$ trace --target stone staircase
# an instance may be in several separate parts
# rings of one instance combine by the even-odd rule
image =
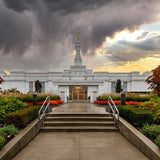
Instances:
[[[119,130],[114,126],[114,121],[112,115],[109,113],[104,114],[92,113],[52,113],[48,113],[45,118],[44,121],[44,127],[41,128],[41,131],[44,132],[56,132],[60,131],[75,132],[79,131],[83,132],[87,131],[102,132],[114,132]]]

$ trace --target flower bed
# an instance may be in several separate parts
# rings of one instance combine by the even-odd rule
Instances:
[[[64,102],[61,100],[51,100],[50,103],[51,107],[53,105],[63,104]],[[33,102],[23,102],[27,105],[33,105]],[[37,105],[43,105],[44,101],[39,101],[41,102],[37,102]],[[45,104],[48,104],[48,102],[47,100]]]
[[[138,102],[130,101],[125,103],[127,104],[125,105],[139,105],[144,102]],[[96,101],[93,103],[103,105],[108,105],[108,101]],[[121,101],[119,100],[115,101],[117,100],[112,101],[117,105],[121,105]],[[110,103],[112,104],[111,100]]]
[[[160,121],[160,97],[153,97],[155,98],[151,98],[150,101],[145,102],[141,104],[140,103],[140,107],[147,111],[152,112],[157,118],[156,119],[156,123],[158,123],[159,125]]]
[[[28,93],[29,94],[25,94],[18,92],[20,91],[15,90],[17,91],[12,90],[14,91],[10,90],[12,91],[5,91],[7,90],[3,91],[0,95],[2,98],[12,98],[10,97],[14,98],[13,97],[23,102],[33,102],[33,95]],[[59,100],[59,96],[58,95],[46,94],[42,93],[38,93],[37,96],[37,101],[39,102],[43,101],[48,97],[46,96],[50,96],[50,99],[53,100]]]

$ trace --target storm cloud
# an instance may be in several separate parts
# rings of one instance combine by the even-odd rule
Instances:
[[[48,64],[52,64],[53,70],[63,67],[67,67],[70,65],[72,56],[71,55],[74,49],[74,42],[76,37],[76,33],[80,31],[81,32],[80,36],[82,45],[82,52],[84,56],[95,55],[95,49],[101,46],[107,36],[112,37],[117,32],[125,29],[134,30],[146,23],[153,22],[157,17],[158,12],[156,7],[159,3],[158,0],[149,1],[147,0],[121,0],[123,1],[115,0],[87,0],[83,1],[75,0],[66,0],[68,1],[60,0],[9,0],[0,0],[0,55],[3,56],[3,60],[12,59],[12,63],[7,68],[0,61],[0,66],[1,70],[5,69],[10,70],[13,68],[23,70],[35,70],[48,71]],[[136,47],[148,48],[141,44],[136,44]],[[113,59],[124,59],[121,57],[113,56]],[[19,60],[19,64],[17,66],[17,59]],[[15,64],[12,68],[11,66]],[[121,52],[123,52],[122,48]]]

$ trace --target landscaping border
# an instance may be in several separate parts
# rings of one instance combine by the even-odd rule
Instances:
[[[118,128],[120,133],[130,142],[137,148],[145,155],[151,160],[160,160],[160,150],[156,144],[155,144],[140,132],[134,127],[125,120],[124,119],[120,117],[118,123]]]
[[[12,158],[33,139],[39,132],[42,124],[42,119],[40,122],[38,118],[36,119],[30,124],[25,128],[14,138],[3,147],[0,152],[0,160],[5,160],[9,159],[8,160]]]

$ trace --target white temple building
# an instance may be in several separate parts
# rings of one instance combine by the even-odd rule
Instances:
[[[106,93],[111,93],[115,92],[115,87],[117,79],[120,79],[122,83],[122,87],[124,92],[149,92],[147,83],[145,81],[148,76],[147,72],[141,75],[140,76],[139,72],[122,73],[96,72],[92,72],[92,70],[88,70],[85,65],[82,64],[82,59],[80,54],[81,44],[78,36],[76,43],[76,55],[74,61],[74,65],[71,65],[69,69],[62,72],[36,72],[38,73],[32,72],[10,72],[10,75],[8,75],[4,72],[0,72],[0,76],[4,79],[4,83],[0,84],[0,86],[3,90],[7,89],[16,88],[23,93],[33,92],[35,89],[34,84],[37,79],[42,83],[42,92],[56,94],[58,94],[64,102],[67,102],[67,98],[70,101],[88,101],[88,97],[92,103],[99,95]]]

